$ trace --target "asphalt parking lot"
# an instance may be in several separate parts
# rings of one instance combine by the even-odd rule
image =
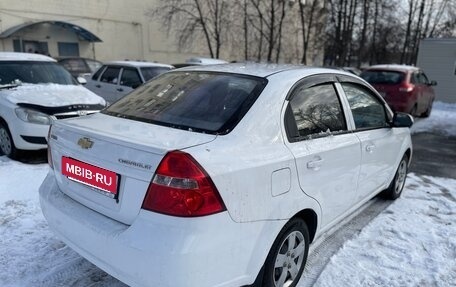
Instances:
[[[442,135],[435,133],[420,133],[412,135],[413,149],[413,157],[410,169],[410,171],[419,174],[441,177],[456,178],[456,137],[451,137]]]

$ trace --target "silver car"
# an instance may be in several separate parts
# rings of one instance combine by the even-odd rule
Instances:
[[[95,72],[91,78],[89,78],[85,87],[105,99],[109,103],[115,102],[145,82],[159,75],[172,69],[173,66],[164,64],[147,62],[131,61],[113,61],[105,64]]]

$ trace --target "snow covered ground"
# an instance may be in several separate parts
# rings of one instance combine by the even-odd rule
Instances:
[[[456,180],[409,174],[406,187],[401,198],[396,201],[364,228],[358,236],[344,244],[342,248],[333,256],[314,286],[318,287],[349,286],[443,286],[456,286]]]
[[[436,132],[448,136],[456,136],[456,104],[452,104],[440,102],[435,102],[433,106],[432,112],[429,118],[421,119],[415,122],[411,129],[412,133],[429,132]]]
[[[363,229],[359,234],[348,240],[338,252],[334,254],[320,275],[314,286],[320,287],[337,286],[456,286],[456,180],[410,174],[402,197],[393,203]],[[57,239],[49,229],[41,213],[38,197],[38,189],[48,170],[47,164],[29,165],[10,160],[4,156],[0,156],[0,286],[10,287],[39,286],[126,286],[82,258]],[[450,135],[456,135],[456,105],[436,103],[431,117],[417,122],[413,128],[414,133],[435,130]],[[299,287],[305,286],[300,282]]]

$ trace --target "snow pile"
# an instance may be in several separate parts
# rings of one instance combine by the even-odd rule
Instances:
[[[342,249],[332,257],[317,281],[314,287],[351,286],[452,286],[456,286],[456,180],[421,176],[410,174],[407,180],[407,185],[401,198],[388,207],[385,211],[373,220],[356,238],[345,243]]]
[[[435,102],[433,106],[432,112],[429,118],[421,119],[415,122],[411,129],[411,133],[430,132],[436,132],[448,136],[456,136],[456,104],[452,104],[440,102]]]

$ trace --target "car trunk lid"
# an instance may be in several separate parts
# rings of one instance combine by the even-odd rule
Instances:
[[[84,205],[111,218],[126,224],[131,224],[139,212],[150,182],[158,165],[167,152],[173,150],[179,150],[213,141],[217,136],[176,129],[109,116],[102,114],[96,114],[74,120],[58,121],[53,125],[50,142],[55,175],[59,186],[62,192]],[[100,179],[94,175],[100,173]]]

